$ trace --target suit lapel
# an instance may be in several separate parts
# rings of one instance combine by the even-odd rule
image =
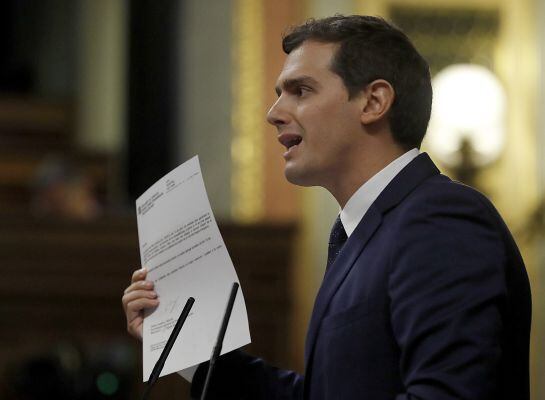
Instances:
[[[347,241],[332,265],[330,265],[317,295],[307,335],[305,346],[305,359],[308,360],[310,355],[311,350],[314,346],[319,326],[324,315],[333,296],[349,272],[358,256],[361,252],[380,224],[382,218],[381,213],[377,211],[375,207],[371,206],[356,230]]]
[[[309,369],[321,322],[334,295],[350,271],[356,260],[380,225],[384,213],[401,202],[413,189],[426,179],[440,173],[426,153],[422,153],[407,165],[388,185],[372,205],[362,219],[353,233],[347,241],[334,263],[330,266],[323,281],[315,301],[314,307],[310,322],[305,345],[305,364]],[[311,371],[307,370],[307,377]]]

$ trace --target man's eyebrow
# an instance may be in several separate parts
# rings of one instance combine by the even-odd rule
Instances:
[[[299,86],[304,85],[308,85],[317,86],[318,82],[313,78],[309,76],[303,76],[295,78],[286,79],[274,88],[277,95],[280,95],[283,89],[288,91]]]

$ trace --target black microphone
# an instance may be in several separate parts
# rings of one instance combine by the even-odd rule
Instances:
[[[215,363],[221,352],[223,342],[226,331],[233,307],[236,296],[239,286],[238,282],[233,282],[232,289],[228,301],[222,324],[219,331],[216,343],[212,351],[210,359],[209,366],[207,374],[201,395],[201,400],[205,400],[205,399]]]
[[[142,400],[146,400],[150,393],[153,386],[157,380],[163,368],[168,356],[191,309],[195,300],[193,297],[189,297],[173,330],[170,335],[164,348],[149,377],[145,391],[143,395]]]

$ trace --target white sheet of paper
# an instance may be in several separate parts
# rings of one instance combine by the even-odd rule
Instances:
[[[195,297],[195,303],[164,366],[161,376],[185,369],[208,360],[216,340],[233,282],[239,282],[233,265],[221,236],[207,197],[198,158],[195,156],[166,175],[149,188],[136,202],[141,264],[148,269],[148,279],[153,281],[161,304],[145,316],[143,328],[143,378],[147,380],[188,298]],[[251,343],[246,309],[241,289],[239,290],[236,299],[222,349],[222,354]]]

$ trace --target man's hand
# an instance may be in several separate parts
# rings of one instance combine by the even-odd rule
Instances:
[[[147,269],[143,268],[133,273],[130,286],[127,287],[122,298],[122,302],[126,317],[127,323],[127,331],[137,339],[142,340],[143,330],[143,318],[145,309],[157,307],[159,303],[157,295],[153,289],[153,282],[145,280],[147,273]]]

